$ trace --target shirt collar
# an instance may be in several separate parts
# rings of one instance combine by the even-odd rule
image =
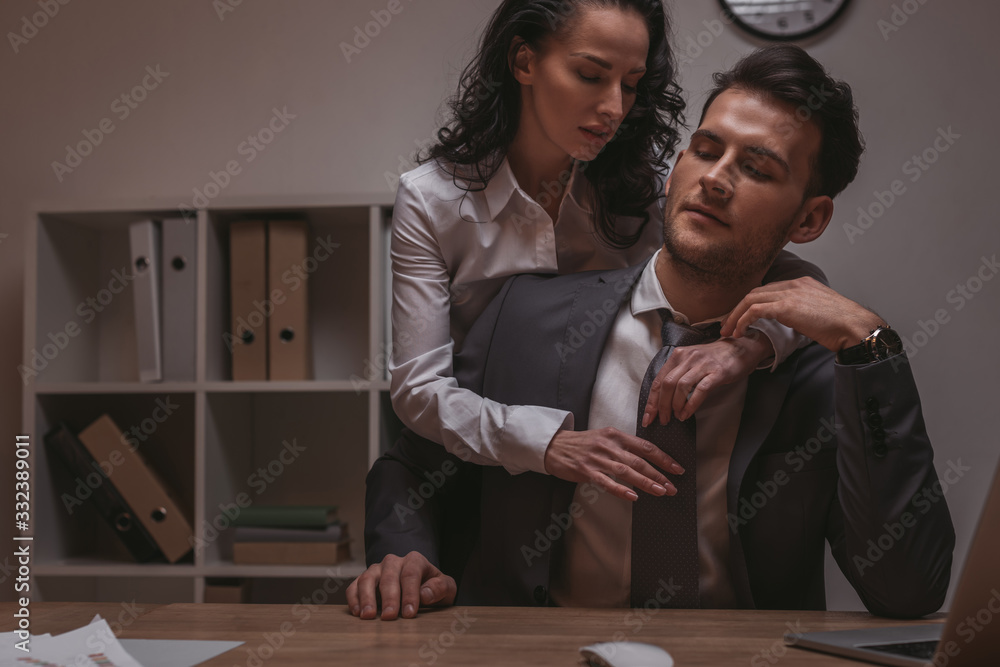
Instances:
[[[588,181],[582,171],[581,162],[576,162],[573,169],[567,186],[568,196],[576,205],[580,210],[587,214],[592,214],[592,210],[590,204],[590,199],[587,194]]]
[[[497,170],[487,183],[484,191],[489,215],[491,220],[497,219],[513,195],[520,190],[506,157],[505,157]]]
[[[668,309],[671,313],[675,322],[688,325],[692,324],[684,314],[673,309],[663,292],[655,271],[656,264],[662,249],[657,250],[647,264],[639,278],[633,291],[630,305],[632,314],[635,317],[645,312],[652,311],[663,308]],[[699,328],[703,325],[723,320],[725,316],[721,316],[693,324]]]
[[[525,205],[534,201],[518,185],[506,156],[496,172],[490,179],[484,190],[489,215],[491,220],[496,220],[508,205],[513,196],[517,195]],[[592,213],[587,194],[587,179],[580,173],[581,169],[581,163],[575,162],[566,187],[567,195],[580,210],[588,215]]]

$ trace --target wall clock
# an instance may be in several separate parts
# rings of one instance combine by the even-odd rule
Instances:
[[[765,39],[782,41],[800,39],[817,33],[832,24],[848,4],[848,0],[720,0],[723,10],[731,20],[749,32]]]

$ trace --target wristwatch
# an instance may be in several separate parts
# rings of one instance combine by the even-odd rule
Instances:
[[[861,343],[844,349],[837,353],[837,361],[841,364],[853,365],[858,364],[864,364],[884,360],[901,353],[903,349],[902,339],[894,330],[887,326],[879,326],[872,330],[869,336],[864,339]]]

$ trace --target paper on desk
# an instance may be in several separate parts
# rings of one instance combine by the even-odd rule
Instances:
[[[122,639],[121,643],[128,653],[138,659],[144,667],[193,667],[243,644],[241,641],[202,640],[160,640],[138,639]]]
[[[28,641],[28,653],[17,648],[18,636],[13,632],[2,635],[4,641],[0,649],[0,664],[4,667],[17,667],[31,665],[45,665],[55,667],[143,667],[123,649],[105,620],[99,618],[88,625],[59,635],[32,635]]]
[[[25,652],[15,647],[19,639],[14,632],[0,634],[0,667],[26,667],[30,665],[45,665],[49,667],[192,667],[243,644],[237,641],[168,640],[117,639],[105,620],[98,616],[87,626],[55,636],[49,634],[31,635],[28,646],[31,651]]]

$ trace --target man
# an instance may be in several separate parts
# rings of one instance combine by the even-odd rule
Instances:
[[[552,604],[592,606],[682,606],[798,609],[824,609],[824,540],[870,612],[910,618],[938,610],[949,582],[954,534],[946,504],[940,494],[914,382],[898,339],[881,317],[809,278],[757,286],[784,244],[818,239],[832,218],[833,198],[854,179],[862,147],[851,91],[797,46],[775,46],[752,53],[717,78],[690,146],[681,152],[668,182],[663,247],[647,264],[617,271],[560,276],[519,276],[508,282],[471,331],[455,366],[461,384],[505,404],[539,404],[573,411],[578,428],[657,429],[669,442],[662,448],[683,466],[665,470],[662,486],[632,503],[555,477],[473,466],[411,436],[405,437],[370,471],[366,510],[367,571],[348,588],[348,607],[363,619],[376,617],[376,592],[381,595],[383,619],[414,616],[419,604]],[[683,374],[660,387],[648,387],[659,362],[699,354],[671,336],[704,336],[722,319],[722,335],[740,335],[760,317],[775,319],[815,341],[777,368],[715,390],[695,413],[695,429],[676,418],[664,426],[651,423],[649,409],[695,390]]]

